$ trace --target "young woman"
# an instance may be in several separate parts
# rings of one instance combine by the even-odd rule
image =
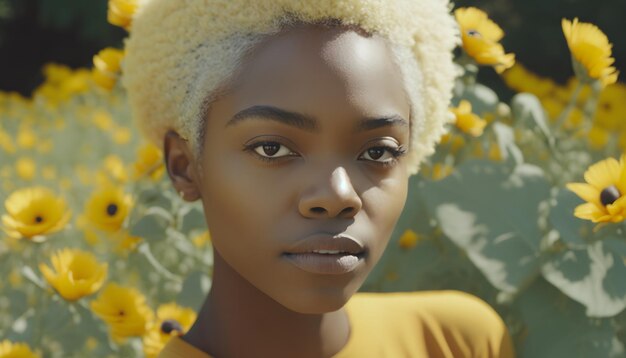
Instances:
[[[146,0],[134,18],[124,66],[124,80],[134,115],[144,134],[164,148],[167,171],[176,190],[188,201],[202,200],[214,250],[213,284],[192,328],[185,335],[171,339],[159,357],[513,357],[512,341],[500,317],[481,299],[456,291],[392,293],[356,293],[383,253],[406,200],[409,175],[417,173],[421,161],[430,154],[445,129],[454,76],[452,52],[459,36],[445,0]]]

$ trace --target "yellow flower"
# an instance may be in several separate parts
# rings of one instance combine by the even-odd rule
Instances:
[[[211,237],[209,232],[208,230],[196,235],[191,239],[193,243],[197,248],[201,248],[205,246],[206,244],[211,242]]]
[[[196,319],[196,314],[192,309],[179,306],[172,301],[171,303],[163,304],[158,307],[156,315],[156,320],[153,324],[148,332],[143,339],[143,345],[144,353],[147,358],[152,358],[156,357],[170,338],[174,336],[181,336],[187,332]]]
[[[113,252],[121,256],[126,257],[129,252],[135,250],[138,245],[142,240],[141,237],[131,235],[127,230],[122,230],[115,233],[110,234],[108,238],[111,242],[115,244],[113,248]]]
[[[488,158],[493,161],[502,161],[503,159],[501,150],[499,145],[495,142],[491,142],[489,148],[487,155]]]
[[[17,139],[17,143],[19,147],[26,149],[33,148],[37,142],[37,139],[35,134],[32,130],[31,128],[23,126],[24,127],[21,127],[18,133]]]
[[[599,162],[589,167],[584,176],[586,183],[571,183],[567,184],[567,188],[575,193],[580,197],[587,202],[576,207],[574,215],[579,218],[593,221],[594,223],[605,222],[620,222],[626,219],[626,155],[623,155],[619,163],[615,158],[609,158]]]
[[[577,108],[573,108],[566,119],[564,124],[564,128],[572,130],[573,129],[579,128],[583,123],[584,119],[584,115],[582,111],[581,110]]]
[[[626,102],[624,102],[624,98],[626,98],[626,85],[619,82],[608,86],[602,91],[598,100],[597,112],[594,121],[595,124],[603,127],[609,130],[626,130],[626,124],[623,119],[626,115]]]
[[[452,173],[454,169],[452,166],[445,164],[439,163],[437,163],[433,165],[432,172],[432,179],[437,181],[443,179]]]
[[[122,27],[128,31],[132,24],[132,19],[133,15],[136,11],[138,6],[138,0],[109,0],[108,6],[107,19],[111,24]]]
[[[114,124],[113,120],[108,112],[101,110],[97,110],[92,116],[92,122],[100,129],[104,131],[108,131],[112,128]]]
[[[514,63],[516,64],[504,72],[502,76],[507,86],[519,92],[526,92],[531,93],[542,99],[550,94],[558,85],[551,79],[541,77],[530,71],[520,63]]]
[[[36,165],[34,160],[30,158],[26,157],[21,157],[16,162],[16,172],[21,179],[27,180],[31,180],[34,178],[36,171]]]
[[[33,352],[26,344],[22,343],[13,343],[7,340],[2,340],[4,341],[0,341],[0,358],[38,358],[40,355]]]
[[[565,103],[553,97],[545,97],[541,99],[541,103],[548,115],[548,119],[554,121],[563,110],[565,106]]]
[[[587,135],[588,142],[591,148],[595,150],[600,150],[604,148],[608,143],[610,134],[607,130],[602,128],[598,126],[593,126],[589,131]]]
[[[127,338],[135,336],[142,336],[146,333],[150,323],[153,319],[154,314],[147,305],[145,296],[134,288],[121,286],[114,283],[109,283],[101,290],[97,299],[91,302],[91,308],[94,313],[107,323],[110,329],[112,338],[119,343]]]
[[[620,135],[618,139],[618,144],[621,150],[625,152],[626,152],[626,131],[623,131]]]
[[[505,54],[503,47],[499,42],[505,34],[498,25],[489,19],[486,13],[474,7],[467,8],[460,8],[455,11],[455,16],[461,31],[463,47],[464,51],[479,64],[493,66],[498,73],[502,73],[504,70],[513,66],[515,62],[515,54]]]
[[[466,100],[461,100],[459,106],[455,108],[451,108],[451,112],[456,116],[456,126],[462,131],[474,137],[478,137],[482,134],[487,122],[472,112],[472,107],[470,102]]]
[[[42,187],[32,187],[18,190],[12,193],[5,201],[5,207],[8,215],[2,215],[2,221],[5,232],[10,236],[16,238],[27,238],[40,241],[40,236],[54,233],[63,229],[67,224],[71,216],[71,212],[68,208],[67,204],[65,200],[57,196],[49,189]]]
[[[92,253],[79,250],[66,248],[56,252],[51,258],[54,271],[49,267],[43,263],[39,265],[40,270],[50,285],[54,287],[59,294],[68,301],[74,301],[88,295],[92,294],[101,288],[107,276],[108,263],[99,263],[96,258]]]
[[[102,170],[106,173],[112,178],[117,181],[122,183],[127,180],[127,174],[126,169],[124,163],[120,157],[116,155],[109,155],[103,160]]]
[[[1,148],[8,153],[15,153],[16,149],[12,138],[10,134],[0,128],[0,148]]]
[[[163,175],[165,168],[163,161],[163,155],[161,150],[151,143],[148,143],[139,148],[137,152],[137,159],[133,166],[134,168],[134,179],[136,180],[142,177],[147,176],[154,180],[158,180]]]
[[[74,71],[67,66],[52,64],[46,64],[43,69],[44,75],[46,79],[44,83],[37,88],[34,93],[35,97],[40,96],[47,100],[49,105],[52,105],[52,108],[56,108],[56,105],[71,98],[75,95],[85,92],[89,89],[90,72],[85,69],[78,69]]]
[[[407,229],[401,236],[398,243],[400,247],[407,250],[412,248],[416,246],[418,242],[423,239],[417,233],[410,229]]]
[[[109,47],[102,50],[96,55],[93,58],[94,67],[92,71],[92,75],[94,80],[98,85],[107,90],[111,90],[114,86],[119,76],[120,66],[122,60],[124,56],[124,52],[125,51]]]
[[[454,171],[453,167],[447,164],[441,163],[433,163],[435,164],[424,165],[421,170],[422,177],[433,179],[431,180],[437,181],[443,179],[449,175]]]
[[[97,339],[92,336],[89,336],[85,342],[85,347],[88,351],[92,352],[98,347],[99,343]]]
[[[452,154],[456,154],[465,144],[465,140],[463,136],[455,135],[450,134],[452,133],[445,133],[441,138],[441,145],[445,145],[449,146],[451,155]]]
[[[116,144],[121,144],[119,145],[127,144],[130,142],[132,134],[129,128],[118,126],[111,131],[111,135],[113,140]]]
[[[562,27],[566,40],[574,61],[574,70],[581,79],[598,80],[604,86],[617,82],[618,73],[615,68],[611,66],[615,59],[611,57],[612,51],[612,46],[607,37],[599,28],[589,23],[579,22],[576,17],[573,22],[562,18]]]
[[[86,204],[85,213],[86,218],[99,229],[110,232],[118,231],[122,226],[130,210],[132,203],[132,197],[128,194],[124,193],[123,188],[114,186],[109,184],[93,192],[88,200]]]

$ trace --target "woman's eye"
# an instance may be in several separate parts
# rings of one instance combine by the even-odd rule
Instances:
[[[290,155],[295,153],[285,146],[279,143],[275,142],[261,142],[263,143],[258,143],[254,145],[254,151],[258,154],[264,157],[274,158],[286,156]]]
[[[395,160],[400,154],[397,149],[389,147],[381,146],[383,147],[373,147],[366,150],[363,155],[365,159],[374,161],[379,162],[389,162]]]

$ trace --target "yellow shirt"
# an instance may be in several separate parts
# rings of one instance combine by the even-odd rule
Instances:
[[[333,358],[400,358],[404,357],[431,358],[471,357],[476,358],[515,358],[511,338],[506,327],[497,313],[486,303],[477,297],[463,292],[449,290],[447,291],[427,291],[380,293],[358,292],[344,305],[351,324],[351,333],[347,344]],[[169,341],[157,358],[210,358],[212,357],[177,337]]]

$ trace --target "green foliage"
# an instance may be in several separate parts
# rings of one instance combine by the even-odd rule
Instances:
[[[542,231],[538,222],[528,220],[535,217],[539,206],[549,196],[549,186],[543,177],[540,168],[525,165],[519,166],[512,172],[507,168],[488,162],[468,162],[457,168],[457,173],[439,182],[426,186],[423,191],[429,210],[434,216],[446,236],[466,251],[470,259],[486,276],[495,287],[506,293],[515,293],[537,274],[540,262],[539,250]]]

